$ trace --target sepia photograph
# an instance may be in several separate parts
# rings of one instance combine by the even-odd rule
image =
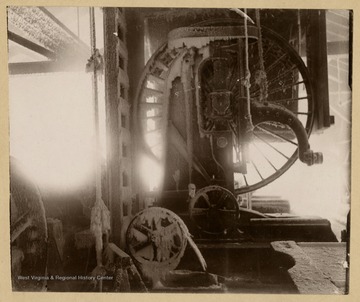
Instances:
[[[9,130],[9,213],[11,285],[12,292],[157,293],[348,295],[350,279],[350,234],[352,134],[353,9],[329,9],[251,8],[250,2],[248,8],[178,7],[7,6],[7,47]]]

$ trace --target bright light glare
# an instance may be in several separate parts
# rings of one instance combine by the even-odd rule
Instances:
[[[147,117],[152,117],[156,115],[155,110],[156,109],[151,109],[147,111],[146,114]]]
[[[145,139],[148,145],[151,147],[155,146],[160,143],[160,142],[162,138],[161,134],[158,130],[157,132],[153,132],[148,134],[146,134]]]
[[[148,119],[146,124],[147,128],[146,127],[147,131],[152,131],[156,129],[156,124],[154,120],[152,119]]]
[[[157,98],[153,96],[149,97],[147,97],[146,100],[147,103],[157,103]]]
[[[140,172],[143,183],[145,187],[146,188],[150,191],[155,191],[160,188],[163,177],[164,172],[160,164],[158,163],[146,156],[143,156],[140,161]]]
[[[91,75],[83,73],[52,73],[54,74],[17,76],[9,78],[10,132],[10,154],[19,160],[23,164],[26,171],[40,187],[58,190],[73,189],[87,181],[93,170],[94,164],[94,138],[93,105],[91,85]],[[105,115],[104,103],[100,103],[100,114]],[[105,129],[104,118],[100,119],[103,134]],[[104,135],[102,135],[103,145],[104,146]]]

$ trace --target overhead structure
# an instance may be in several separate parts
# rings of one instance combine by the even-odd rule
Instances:
[[[7,11],[8,13],[8,36],[9,40],[42,56],[44,60],[28,62],[14,62],[9,64],[9,70],[10,74],[40,73],[73,70],[84,70],[84,64],[90,53],[90,48],[82,41],[65,25],[44,7],[9,6]]]

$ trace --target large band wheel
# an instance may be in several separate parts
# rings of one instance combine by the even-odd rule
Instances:
[[[315,116],[315,106],[316,100],[313,94],[309,72],[302,59],[293,47],[279,35],[266,28],[262,28],[262,39],[265,70],[267,77],[267,94],[266,103],[289,110],[302,125],[308,137],[310,136]],[[253,138],[249,145],[250,160],[247,164],[247,173],[235,173],[235,178],[239,184],[235,188],[236,194],[242,194],[262,188],[278,178],[292,166],[298,157],[301,146],[296,133],[290,124],[278,118],[278,114],[276,113],[264,120],[258,116],[254,116],[254,125]],[[258,43],[254,43],[249,46],[250,59],[250,71],[252,75],[252,81],[250,91],[250,96],[253,104],[260,99],[260,89],[256,82],[259,69]],[[252,110],[252,115],[258,114]]]
[[[45,285],[43,280],[22,280],[17,276],[46,276],[47,250],[47,228],[44,208],[40,193],[36,185],[27,178],[21,169],[19,163],[11,157],[10,162],[10,209],[11,223],[10,227],[11,243],[12,284],[14,290],[19,291],[42,291]]]

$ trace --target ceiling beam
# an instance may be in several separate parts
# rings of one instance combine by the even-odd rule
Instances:
[[[81,61],[76,64],[69,64],[65,61],[40,61],[38,62],[12,63],[8,64],[9,70],[9,74],[12,75],[35,74],[46,73],[64,72],[79,71],[85,71],[85,65]]]
[[[44,56],[52,60],[56,60],[56,54],[52,51],[37,44],[10,31],[8,31],[8,39],[24,47]]]
[[[38,7],[12,6],[8,6],[8,27],[10,31],[14,32],[43,47],[56,53],[57,58],[69,56],[86,57],[90,56],[90,47],[81,40],[67,27],[46,9]]]
[[[90,47],[80,39],[79,38],[79,37],[58,19],[49,11],[44,7],[39,7],[37,8],[41,11],[56,24],[70,36],[71,36],[72,39],[82,47],[85,49],[87,49]]]

